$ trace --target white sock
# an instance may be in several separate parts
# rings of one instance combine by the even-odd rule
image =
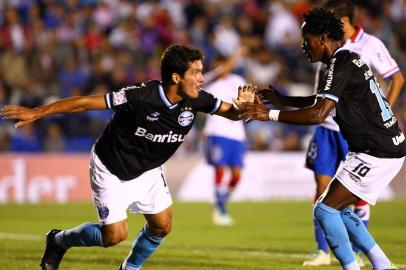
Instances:
[[[358,265],[357,261],[353,261],[353,262],[347,265],[343,266],[343,270],[360,270],[360,266]]]
[[[366,256],[367,256],[371,263],[373,267],[373,269],[385,269],[390,267],[391,263],[387,256],[384,253],[377,243],[376,245],[372,247]]]

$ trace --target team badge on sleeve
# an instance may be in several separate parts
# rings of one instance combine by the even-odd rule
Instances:
[[[178,123],[182,126],[187,126],[191,124],[194,118],[194,114],[190,111],[184,111],[179,115],[178,119]]]
[[[126,95],[124,90],[120,90],[120,91],[112,93],[112,98],[113,106],[117,106],[126,103],[127,101]]]

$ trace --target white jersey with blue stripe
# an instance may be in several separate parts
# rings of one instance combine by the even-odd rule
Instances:
[[[207,136],[217,136],[235,140],[240,141],[245,141],[246,137],[245,129],[244,125],[242,121],[233,121],[220,116],[214,115],[207,115],[206,121],[204,129],[204,134]],[[226,76],[219,78],[210,84],[205,86],[205,90],[212,94],[219,99],[220,99],[229,103],[232,103],[232,99],[238,96],[238,87],[246,83],[245,82],[244,78],[236,74],[230,74]]]

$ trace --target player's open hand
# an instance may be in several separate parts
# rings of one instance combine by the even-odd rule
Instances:
[[[38,118],[34,112],[34,109],[32,109],[20,106],[14,105],[6,105],[0,109],[0,115],[3,119],[10,120],[15,119],[20,120],[13,127],[18,128],[34,121],[38,119]]]
[[[255,99],[257,87],[258,86],[250,84],[246,84],[242,86],[239,86],[238,91],[238,95],[237,99],[233,99],[233,100],[235,104],[240,103],[248,102],[249,103],[253,103]]]
[[[284,106],[283,96],[270,84],[268,85],[268,89],[264,89],[257,91],[257,95],[261,101],[265,104],[271,104],[279,106]]]

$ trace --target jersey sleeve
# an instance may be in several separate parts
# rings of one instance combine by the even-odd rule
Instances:
[[[195,102],[194,106],[197,112],[198,111],[199,111],[207,113],[212,114],[218,111],[221,105],[222,101],[211,94],[203,90],[199,92],[199,95]]]
[[[339,53],[333,56],[324,74],[323,84],[319,85],[320,92],[315,96],[318,98],[327,98],[332,100],[338,103],[339,99],[343,92],[353,71],[354,64],[351,60],[356,59],[350,55],[348,51],[348,53],[344,52]]]
[[[377,38],[374,38],[370,47],[372,48],[368,53],[370,58],[370,62],[371,68],[381,75],[384,79],[388,79],[396,73],[400,71],[399,67],[395,60],[391,56],[382,41]]]
[[[137,104],[139,99],[138,94],[140,92],[139,89],[144,86],[142,85],[136,85],[132,86],[129,86],[121,89],[117,91],[113,91],[109,93],[107,93],[105,97],[108,108],[118,112],[119,111],[134,111],[136,107],[137,109]]]

